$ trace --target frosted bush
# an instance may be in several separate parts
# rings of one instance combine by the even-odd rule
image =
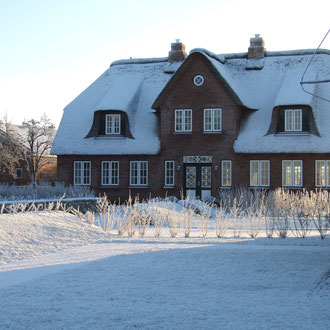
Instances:
[[[220,237],[224,237],[228,229],[229,223],[229,217],[228,210],[224,207],[221,204],[220,207],[215,213],[215,229],[217,237],[222,238]]]
[[[202,237],[206,237],[208,232],[209,222],[210,216],[211,218],[212,209],[210,206],[209,209],[203,209],[205,210],[200,213],[199,221],[199,225]]]

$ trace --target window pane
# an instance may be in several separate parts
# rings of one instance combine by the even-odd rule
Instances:
[[[114,117],[113,124],[113,133],[116,134],[120,134],[120,116],[121,115],[117,114],[112,116]]]
[[[292,185],[291,180],[291,161],[283,161],[283,185],[286,186],[290,186]]]
[[[111,134],[111,129],[112,119],[111,115],[106,115],[106,130],[105,128],[106,134]]]
[[[260,161],[261,173],[261,181],[260,185],[263,186],[269,186],[269,161]]]
[[[330,160],[327,160],[326,163],[326,185],[329,186],[330,186]]]
[[[169,185],[174,185],[174,161],[165,161],[165,185],[171,186]]]
[[[147,162],[143,161],[144,162],[140,162],[140,182],[139,184],[143,185],[147,185]]]
[[[191,110],[185,110],[184,113],[185,117],[185,121],[184,130],[187,131],[191,131],[192,127],[192,123]]]
[[[302,184],[302,162],[300,161],[293,161],[293,165],[294,181],[294,186],[301,186]]]
[[[231,161],[222,161],[222,185],[225,186],[231,186]]]
[[[113,185],[118,185],[119,183],[119,162],[115,161],[114,161],[112,162],[111,163],[111,178],[110,183]]]
[[[175,113],[175,131],[181,131],[183,130],[182,121],[183,111],[181,110],[176,110]]]
[[[319,186],[324,186],[325,184],[325,161],[323,160],[317,160],[316,163],[316,185]]]
[[[302,112],[299,108],[299,110],[294,110],[294,131],[302,131]]]
[[[250,161],[250,185],[253,186],[258,186],[259,184],[259,162],[257,161]]]
[[[102,162],[102,185],[108,185],[109,183],[109,162]]]
[[[293,131],[293,110],[285,110],[285,131]]]
[[[211,131],[212,129],[212,113],[211,109],[204,109],[204,131]]]
[[[131,168],[130,175],[130,184],[133,185],[137,185],[138,183],[138,162],[134,162],[136,161],[130,163]]]
[[[213,111],[214,117],[213,115],[214,121],[213,120],[214,124],[213,126],[215,127],[213,127],[214,131],[221,131],[221,109],[214,109]]]
[[[87,185],[90,184],[90,163],[88,162],[84,162],[84,170],[83,177],[84,175],[83,180],[83,184]]]
[[[75,162],[74,165],[74,184],[78,185],[81,184],[81,162]]]

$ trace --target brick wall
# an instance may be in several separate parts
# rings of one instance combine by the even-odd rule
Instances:
[[[232,93],[225,88],[204,57],[195,52],[195,56],[189,56],[189,64],[182,75],[178,75],[162,100],[158,113],[160,124],[161,151],[159,155],[151,156],[142,155],[136,156],[58,156],[58,180],[73,184],[73,161],[91,161],[92,167],[92,174],[91,187],[99,194],[107,193],[110,198],[114,200],[120,198],[125,201],[131,191],[132,198],[139,194],[140,199],[159,196],[172,195],[179,197],[184,186],[183,156],[199,155],[204,156],[212,156],[212,187],[211,192],[213,196],[217,196],[220,185],[221,173],[221,160],[232,160],[232,186],[249,186],[250,174],[250,160],[270,160],[270,188],[282,187],[282,160],[303,160],[303,187],[310,189],[315,189],[315,159],[330,159],[330,154],[317,155],[313,154],[257,154],[251,155],[234,153],[233,146],[239,130],[241,119],[248,115],[250,111],[238,105]],[[149,180],[148,187],[142,188],[129,187],[129,167],[132,160],[148,160]],[[101,187],[101,161],[115,160],[120,162],[119,188]],[[213,134],[203,133],[203,114],[204,108],[222,108],[222,132]],[[174,133],[174,109],[192,109],[192,132],[188,134]],[[175,188],[164,188],[164,166],[165,160],[174,160],[179,169],[175,169]],[[193,77],[198,74],[203,75],[205,80],[203,85],[198,87],[193,84]]]

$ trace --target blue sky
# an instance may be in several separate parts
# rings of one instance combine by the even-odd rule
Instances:
[[[268,2],[256,0],[244,1],[236,0],[172,1],[141,0],[137,1],[86,0],[0,0],[0,118],[7,112],[9,118],[15,123],[21,123],[24,119],[37,118],[46,113],[57,126],[59,123],[63,108],[99,76],[114,60],[132,57],[167,57],[171,42],[178,37],[185,43],[187,50],[198,47],[206,48],[216,53],[241,52],[247,51],[249,40],[255,33],[259,33],[264,37],[267,50],[285,50],[317,47],[330,26],[329,21],[330,3],[321,0],[309,1],[301,0]],[[329,36],[322,48],[330,48]]]

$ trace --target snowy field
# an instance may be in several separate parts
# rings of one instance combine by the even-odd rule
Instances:
[[[230,232],[223,238],[217,238],[211,227],[206,238],[202,238],[198,229],[193,229],[189,238],[185,238],[181,228],[176,238],[171,237],[167,228],[163,228],[160,237],[155,237],[153,228],[146,229],[145,237],[118,235],[115,230],[106,233],[98,227],[89,225],[75,216],[62,212],[29,213],[21,214],[0,214],[0,329],[229,329],[330,329],[330,238],[321,240],[316,232],[304,239],[291,237],[285,239],[260,237],[252,239],[244,232],[240,238],[234,238]]]

